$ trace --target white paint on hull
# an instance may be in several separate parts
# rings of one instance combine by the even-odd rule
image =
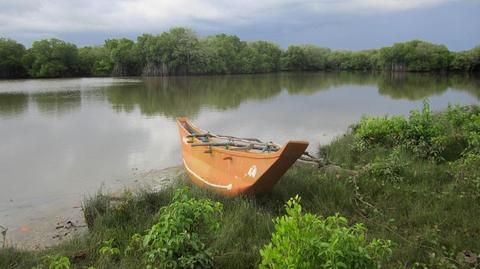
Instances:
[[[220,185],[212,183],[204,179],[193,171],[193,170],[190,169],[185,160],[184,158],[183,161],[183,162],[186,169],[189,172],[204,183],[208,185],[209,186],[217,188],[223,188],[229,190],[227,191],[231,191],[233,186],[232,183],[231,183],[227,185]]]

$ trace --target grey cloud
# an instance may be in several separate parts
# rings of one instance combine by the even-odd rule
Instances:
[[[425,38],[430,36],[420,29],[430,27],[430,33],[438,32],[437,28],[448,27],[438,19],[437,13],[441,13],[442,19],[449,20],[461,25],[465,33],[470,33],[472,24],[479,24],[479,19],[472,18],[471,10],[480,11],[479,4],[468,0],[315,0],[247,0],[243,1],[211,0],[198,1],[190,0],[161,1],[155,0],[85,0],[81,1],[55,0],[34,1],[30,0],[4,1],[0,0],[0,36],[8,36],[29,44],[33,39],[55,37],[64,38],[82,45],[101,43],[106,38],[121,36],[132,37],[145,32],[158,33],[174,26],[185,26],[193,28],[201,34],[209,34],[221,32],[236,34],[246,40],[263,39],[275,41],[284,46],[291,43],[325,43],[330,46],[345,48],[362,48],[366,45],[371,44],[378,46],[395,39],[391,36]],[[462,38],[462,31],[444,34],[443,38],[432,37],[441,41],[451,39],[458,43]],[[466,16],[446,12],[444,10],[452,8],[464,12]],[[473,37],[463,38],[470,43],[463,46],[471,46],[472,39],[478,41],[478,34],[473,33]],[[436,27],[428,26],[427,18],[438,23]],[[380,24],[388,25],[397,32],[392,33]],[[358,35],[373,38],[373,43],[363,39]],[[403,19],[410,18],[417,27],[410,28],[411,22]],[[400,25],[390,24],[390,17]],[[355,37],[349,41],[348,36]]]

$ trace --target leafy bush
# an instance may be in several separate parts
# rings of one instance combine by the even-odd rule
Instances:
[[[113,239],[111,239],[106,241],[105,240],[99,251],[100,254],[108,256],[116,256],[120,255],[120,250],[116,247],[113,246]]]
[[[474,194],[476,197],[480,197],[480,155],[473,153],[466,153],[464,157],[451,164],[452,166],[453,173],[457,183],[457,188],[463,188]]]
[[[358,125],[354,128],[355,134],[355,144],[356,148],[360,150],[364,150],[366,146],[370,144],[379,143],[383,144],[392,145],[397,142],[399,138],[407,123],[404,117],[398,116],[389,118],[362,118]]]
[[[46,268],[51,269],[69,269],[71,265],[68,257],[57,255],[52,255],[54,256],[49,256],[45,257],[45,265],[46,263],[48,267],[44,267]],[[41,266],[37,266],[32,268],[33,269],[40,269],[45,268]]]
[[[152,226],[148,233],[144,238],[143,245],[145,249],[145,256],[148,264],[158,266],[162,268],[208,268],[213,266],[213,258],[211,250],[208,248],[206,242],[213,231],[219,229],[222,206],[219,202],[214,202],[208,199],[198,199],[190,198],[188,189],[184,188],[176,191],[172,203],[160,209],[158,223]]]
[[[271,243],[267,244],[260,252],[262,260],[259,268],[378,268],[382,261],[389,259],[391,252],[391,242],[377,239],[367,242],[365,235],[366,230],[362,224],[356,224],[350,228],[347,224],[347,219],[338,215],[332,216],[325,219],[313,214],[302,214],[302,208],[300,204],[300,199],[297,195],[286,203],[286,215],[275,219],[275,231],[272,235]]]
[[[411,111],[409,119],[405,129],[401,131],[402,141],[406,148],[410,149],[417,156],[427,159],[441,160],[441,154],[444,148],[444,143],[445,136],[443,135],[445,132],[439,122],[435,120],[431,112],[428,102],[425,101],[422,112],[415,110]]]
[[[132,256],[139,253],[141,254],[143,249],[142,248],[143,240],[143,236],[137,233],[135,233],[135,234],[131,236],[130,240],[127,245],[124,251],[124,255],[127,256],[131,255]]]
[[[469,113],[468,107],[461,106],[457,105],[453,105],[449,104],[446,111],[445,112],[445,117],[452,125],[453,126],[457,128],[461,128],[466,125],[469,121],[471,113]]]
[[[428,103],[425,100],[422,111],[412,110],[408,119],[401,116],[386,118],[363,118],[358,125],[353,128],[354,142],[354,148],[358,151],[363,152],[373,145],[380,145],[388,149],[399,146],[407,150],[418,158],[431,160],[436,162],[453,161],[461,157],[462,153],[466,151],[477,150],[480,148],[480,113],[476,107],[471,107],[449,106],[448,111],[444,113],[432,114]]]
[[[403,177],[406,169],[408,165],[408,160],[403,158],[401,150],[398,146],[391,151],[391,152],[386,158],[382,158],[378,157],[370,164],[366,166],[366,174],[372,178],[376,180],[380,180],[386,182],[398,182],[403,181]]]
[[[480,113],[476,114],[475,114],[470,117],[470,121],[466,124],[467,134],[467,140],[469,145],[469,149],[477,153],[480,153]]]

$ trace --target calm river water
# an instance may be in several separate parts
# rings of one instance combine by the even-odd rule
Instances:
[[[480,103],[480,79],[475,77],[413,74],[392,76],[357,73],[289,73],[285,74],[159,78],[98,78],[0,81],[0,224],[14,229],[18,225],[33,219],[51,205],[80,199],[85,193],[92,193],[101,187],[114,188],[128,184],[135,172],[170,167],[181,163],[175,117],[188,115],[197,126],[217,133],[259,138],[283,143],[290,139],[311,141],[310,151],[315,151],[318,145],[326,143],[347,130],[348,126],[365,115],[408,114],[410,110],[421,107],[424,99],[428,99],[434,110],[444,109],[449,103],[470,104]]]

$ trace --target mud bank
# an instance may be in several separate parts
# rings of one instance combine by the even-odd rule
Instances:
[[[5,216],[14,215],[8,222],[0,220],[0,225],[7,229],[5,241],[6,245],[28,250],[40,249],[58,244],[88,231],[84,218],[82,207],[82,199],[91,194],[77,195],[72,195],[41,202],[35,207],[20,203],[4,214]],[[100,190],[113,197],[119,197],[125,190],[132,191],[141,189],[158,190],[162,188],[184,172],[182,166],[176,166],[163,169],[153,169],[144,171],[134,170],[130,179],[121,187],[117,187],[113,189],[108,189],[103,186],[99,186]],[[3,237],[0,233],[0,245],[3,241]]]

